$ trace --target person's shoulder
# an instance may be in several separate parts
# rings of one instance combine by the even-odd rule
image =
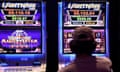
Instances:
[[[66,66],[60,69],[58,72],[71,72],[73,70],[71,70],[74,66],[73,65],[75,64],[71,63]]]
[[[96,57],[97,62],[106,64],[111,66],[112,64],[111,60],[109,58],[105,57]]]

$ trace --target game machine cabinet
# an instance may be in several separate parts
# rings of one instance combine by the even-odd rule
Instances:
[[[68,0],[70,1],[63,1],[58,3],[58,19],[59,30],[58,34],[59,33],[58,37],[59,39],[59,44],[58,49],[59,47],[58,51],[60,53],[58,54],[59,58],[59,69],[60,69],[65,66],[69,64],[71,61],[75,59],[75,56],[71,51],[69,47],[69,43],[72,39],[72,33],[76,27],[81,26],[87,26],[93,28],[93,30],[95,33],[95,39],[97,43],[96,49],[94,53],[91,55],[98,56],[109,57],[109,36],[108,34],[109,30],[108,25],[109,25],[108,21],[109,15],[108,16],[109,10],[109,2],[108,2],[104,0],[95,0],[97,1],[87,0],[72,1]]]
[[[0,72],[37,72],[45,72],[46,70],[46,3],[43,1],[31,1],[33,0],[25,1],[12,1],[8,0],[10,1],[1,1],[0,4]]]

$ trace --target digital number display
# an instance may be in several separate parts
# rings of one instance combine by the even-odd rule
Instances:
[[[12,15],[14,16],[6,16],[7,20],[32,20],[34,18],[31,16],[16,16]]]
[[[96,17],[85,17],[79,16],[75,16],[70,18],[74,21],[94,21],[98,18]]]
[[[76,10],[72,9],[74,10],[69,10],[67,11],[71,14],[69,15],[77,15],[88,16],[92,16],[100,14],[99,13],[99,11],[95,11],[87,10]]]
[[[27,10],[15,9],[5,9],[3,10],[4,14],[9,15],[34,15],[35,14],[35,10],[29,11],[31,10]]]

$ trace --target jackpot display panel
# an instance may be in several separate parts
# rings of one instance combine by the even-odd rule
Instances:
[[[109,2],[84,2],[86,1],[82,2],[72,2],[62,1],[64,2],[59,2],[58,5],[58,13],[59,34],[58,36],[59,40],[59,48],[58,46],[59,54],[59,70],[62,66],[63,67],[68,64],[73,60],[74,60],[75,56],[76,55],[72,53],[69,46],[69,43],[72,39],[72,33],[73,33],[75,28],[81,26],[87,26],[93,28],[95,39],[95,40],[97,43],[96,49],[95,50],[92,55],[97,56],[105,56],[109,57],[109,43],[108,39],[109,41],[108,30],[109,32],[108,25],[108,21]]]
[[[28,72],[26,71],[33,72],[45,72],[46,70],[46,3],[42,1],[31,1],[33,2],[26,1],[22,2],[24,1],[2,1],[4,2],[0,2],[0,60],[4,61],[0,63],[1,66],[0,69],[2,69],[3,72],[8,71],[21,71]],[[29,66],[32,67],[30,70],[25,68]],[[6,65],[6,67],[3,66]],[[19,68],[20,67],[22,68]]]
[[[89,26],[96,26],[94,27],[99,26],[104,26],[105,24],[105,14],[106,12],[105,5],[104,3],[98,4],[100,3],[85,3],[73,2],[69,3],[71,2],[64,2],[62,8],[63,6],[63,23],[64,27],[74,27],[82,25]]]
[[[29,3],[31,2],[23,2],[25,3],[21,2],[17,3],[18,2],[1,2],[0,5],[0,25],[3,26],[41,26],[42,20],[42,9],[41,11],[42,7],[42,3],[41,2],[37,3],[33,2]]]

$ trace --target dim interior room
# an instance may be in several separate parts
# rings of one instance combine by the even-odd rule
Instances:
[[[84,25],[92,28],[95,33],[95,37],[97,42],[96,50],[94,51],[92,55],[105,57],[109,57],[111,59],[112,63],[112,67],[114,72],[119,72],[120,70],[119,66],[120,64],[120,51],[119,53],[120,49],[119,43],[120,39],[120,24],[119,20],[120,14],[120,10],[119,6],[120,2],[113,0],[25,0],[27,1],[19,0],[0,0],[0,72],[16,71],[21,72],[19,71],[28,72],[56,72],[63,67],[67,66],[71,61],[75,59],[75,55],[72,53],[69,47],[69,43],[72,38],[72,31],[73,33],[75,27],[81,26]]]

